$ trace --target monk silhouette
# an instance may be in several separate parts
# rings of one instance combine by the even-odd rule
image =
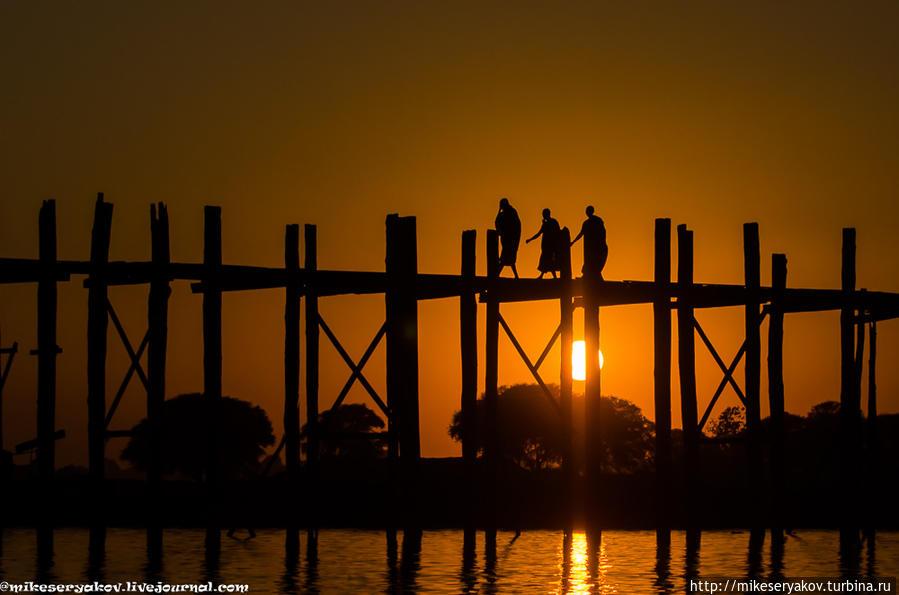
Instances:
[[[606,241],[606,232],[603,220],[594,214],[594,207],[589,205],[586,209],[587,219],[583,222],[581,230],[571,242],[573,246],[583,235],[585,239],[584,258],[582,273],[586,275],[595,275],[599,280],[603,280],[602,272],[608,256],[608,247]]]
[[[542,278],[548,272],[552,274],[553,278],[557,278],[556,271],[559,270],[557,263],[556,253],[558,248],[558,239],[560,231],[560,227],[558,221],[551,217],[551,213],[550,209],[546,208],[542,211],[543,220],[540,230],[533,236],[525,241],[527,243],[541,236],[541,254],[538,266],[540,273],[538,278]]]
[[[508,198],[501,198],[499,205],[499,211],[495,220],[495,227],[499,235],[502,249],[500,257],[498,276],[505,266],[510,266],[516,279],[519,278],[516,266],[517,253],[521,236],[521,223],[517,212],[509,203]]]

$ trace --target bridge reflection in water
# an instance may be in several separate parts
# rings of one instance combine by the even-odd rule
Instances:
[[[798,531],[787,536],[782,544],[751,537],[748,532],[713,531],[688,535],[681,530],[659,535],[652,531],[605,531],[600,534],[565,531],[498,532],[493,540],[482,532],[457,530],[393,531],[328,529],[317,531],[260,530],[255,540],[224,539],[218,556],[206,556],[203,529],[166,529],[162,552],[147,546],[144,531],[137,529],[109,529],[105,552],[90,551],[88,529],[61,529],[54,532],[52,545],[39,544],[35,529],[7,529],[3,530],[0,579],[13,583],[35,580],[45,583],[117,582],[182,583],[212,582],[247,584],[253,592],[314,593],[366,592],[409,593],[420,591],[454,593],[550,592],[563,593],[683,593],[688,580],[708,576],[749,576],[768,579],[789,576],[896,576],[899,572],[899,532],[879,532],[874,542],[841,549],[838,531]]]

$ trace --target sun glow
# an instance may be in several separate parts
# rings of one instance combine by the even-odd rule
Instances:
[[[572,345],[572,378],[575,380],[584,381],[586,377],[585,370],[585,364],[586,360],[585,353],[585,341],[581,340],[582,341],[574,341]],[[601,351],[598,352],[599,366],[602,369],[604,361],[603,355]]]

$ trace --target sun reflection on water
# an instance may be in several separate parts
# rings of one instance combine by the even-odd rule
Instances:
[[[593,536],[583,532],[574,533],[566,532],[563,536],[562,544],[559,551],[560,563],[560,584],[559,593],[574,595],[583,594],[619,594],[618,586],[607,581],[607,574],[614,567],[608,557],[604,544],[600,535]]]

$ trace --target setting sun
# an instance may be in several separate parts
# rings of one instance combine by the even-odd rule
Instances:
[[[572,378],[575,380],[584,381],[586,377],[585,370],[585,342],[581,340],[579,341],[574,341],[572,345]],[[603,355],[600,349],[598,353],[600,369],[603,367]]]

